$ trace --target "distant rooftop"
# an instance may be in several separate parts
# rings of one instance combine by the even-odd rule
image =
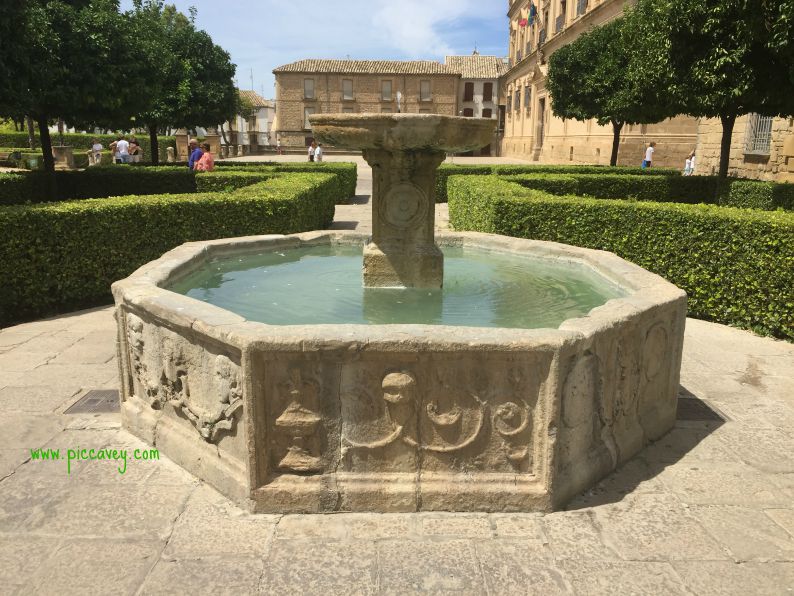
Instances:
[[[502,57],[494,56],[485,56],[475,53],[471,55],[457,56],[446,56],[445,60],[445,64],[450,68],[461,75],[465,79],[495,79],[501,76],[507,69],[507,65]]]
[[[263,99],[257,92],[250,90],[244,90],[238,89],[238,93],[241,99],[248,102],[248,103],[257,108],[262,107],[274,107],[274,101]]]
[[[304,59],[278,67],[273,70],[273,74],[286,73],[314,73],[347,74],[442,74],[452,75],[459,74],[459,72],[437,61],[356,60],[318,59]]]

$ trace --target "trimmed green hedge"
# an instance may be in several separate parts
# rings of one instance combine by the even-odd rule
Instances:
[[[770,212],[705,205],[695,205],[553,196],[541,191],[525,189],[517,184],[496,176],[455,176],[449,180],[449,219],[455,229],[480,231],[557,242],[610,251],[664,277],[687,292],[690,316],[749,329],[772,336],[794,340],[794,214],[781,211]]]
[[[106,150],[110,143],[118,139],[118,135],[74,133],[64,133],[64,144],[74,147],[75,153],[81,150],[85,151],[91,148],[93,139],[98,138]],[[8,132],[0,134],[0,146],[6,147],[28,147],[28,136],[26,132]],[[135,134],[136,138],[143,150],[145,160],[151,160],[151,148],[148,134]],[[158,141],[161,158],[166,155],[166,146],[176,147],[176,139],[172,136],[159,136]],[[39,158],[41,155],[41,146],[39,134],[37,132],[34,136]],[[57,132],[51,134],[52,143],[57,144],[60,140]],[[125,135],[129,140],[130,135]]]
[[[0,294],[0,326],[20,321],[111,302],[110,284],[183,242],[269,233],[290,233],[327,228],[333,220],[337,178],[325,173],[297,173],[273,178],[233,192],[148,196],[130,196],[33,205],[0,206],[0,278],[3,290]]]
[[[84,171],[58,171],[50,173],[40,171],[16,173],[0,173],[0,205],[18,204],[28,202],[34,203],[126,195],[174,194],[196,192],[195,174],[188,170],[160,167],[134,168],[110,165],[92,167]]]
[[[340,177],[342,191],[346,200],[355,196],[357,180],[357,164],[350,162],[249,162],[216,161],[216,170],[227,170],[232,168],[236,170],[247,171],[256,171],[267,170],[275,172],[316,172],[320,171],[335,174]]]
[[[243,188],[266,180],[275,176],[275,172],[267,171],[244,171],[225,169],[208,172],[201,172],[196,174],[195,179],[196,188],[198,192],[229,192],[233,190]]]
[[[435,199],[437,203],[447,202],[447,178],[454,175],[482,175],[495,174],[501,176],[536,174],[557,174],[610,175],[623,174],[655,177],[659,176],[668,177],[680,177],[680,173],[677,169],[665,168],[649,168],[644,170],[640,167],[634,166],[618,166],[614,167],[590,165],[459,165],[443,163],[438,169],[436,181],[436,194]]]

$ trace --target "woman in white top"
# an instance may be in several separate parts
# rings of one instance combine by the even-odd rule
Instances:
[[[321,162],[323,157],[323,153],[322,144],[319,144],[315,150],[314,154],[314,158],[315,162]]]
[[[645,158],[642,163],[642,167],[643,169],[651,167],[652,164],[653,154],[655,151],[655,142],[651,142],[646,149],[645,154]]]
[[[315,153],[316,143],[312,142],[310,146],[308,148],[308,159],[311,163],[312,162],[314,161]]]
[[[101,162],[101,153],[103,149],[103,145],[99,141],[98,139],[93,139],[92,147],[90,154],[91,158],[89,161],[90,165],[99,165]]]

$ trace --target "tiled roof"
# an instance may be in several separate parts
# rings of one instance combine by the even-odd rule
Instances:
[[[446,56],[445,60],[445,64],[450,68],[461,74],[463,79],[495,79],[501,76],[506,71],[508,66],[502,57],[494,56],[472,55],[466,55],[462,56]]]
[[[238,94],[242,100],[246,101],[254,107],[274,107],[274,101],[263,99],[257,92],[250,90],[244,90],[238,89]]]
[[[278,67],[273,70],[273,74],[286,73],[320,73],[343,74],[441,74],[454,75],[459,73],[455,70],[439,62],[433,61],[363,60],[309,59],[298,61]]]

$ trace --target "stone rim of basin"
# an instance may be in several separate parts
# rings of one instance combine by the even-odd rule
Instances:
[[[316,141],[342,148],[355,149],[382,149],[400,151],[464,152],[480,148],[490,143],[496,126],[496,121],[491,119],[425,114],[396,113],[384,114],[362,114],[335,113],[331,114],[315,114],[308,117]]]

